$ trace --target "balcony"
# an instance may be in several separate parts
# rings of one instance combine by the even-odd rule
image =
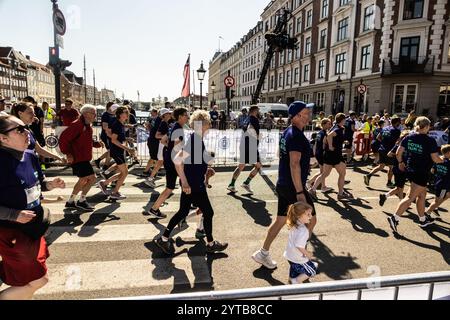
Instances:
[[[383,59],[382,70],[382,75],[409,74],[421,74],[432,75],[434,72],[434,65],[435,57],[434,56],[430,57],[419,57],[416,59],[407,58],[387,59]]]

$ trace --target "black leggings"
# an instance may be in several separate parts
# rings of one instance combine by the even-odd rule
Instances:
[[[201,191],[199,192],[195,192],[188,195],[183,192],[180,199],[180,208],[178,212],[173,216],[168,225],[168,226],[163,235],[164,237],[169,238],[172,231],[178,224],[188,216],[191,206],[191,204],[195,204],[203,213],[203,222],[207,240],[209,243],[214,241],[212,234],[212,220],[214,212],[209,199],[206,191]]]

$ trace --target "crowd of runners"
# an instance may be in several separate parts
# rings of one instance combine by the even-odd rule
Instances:
[[[355,144],[359,142],[366,151],[361,157],[366,161],[371,153],[375,157],[373,170],[363,178],[368,187],[373,176],[388,167],[386,184],[393,190],[379,196],[379,203],[382,207],[388,197],[397,196],[399,201],[396,211],[389,216],[386,223],[394,233],[398,232],[400,218],[413,202],[416,206],[420,227],[425,228],[434,223],[433,213],[450,197],[450,144],[438,145],[436,140],[428,135],[432,125],[428,118],[416,116],[412,113],[405,119],[387,114],[361,117],[353,112],[327,117],[322,112],[317,119],[312,119],[313,105],[298,101],[289,105],[289,127],[280,133],[277,190],[278,198],[277,217],[269,228],[260,248],[252,256],[253,260],[269,269],[275,269],[278,265],[270,256],[270,246],[286,224],[289,229],[289,237],[284,256],[290,264],[289,282],[293,284],[302,283],[317,273],[318,267],[311,252],[306,248],[321,215],[314,207],[318,191],[328,193],[333,187],[328,178],[334,168],[338,174],[338,201],[351,201],[355,197],[345,189],[347,165],[354,162]],[[93,124],[98,117],[95,106],[85,105],[80,110],[74,109],[72,100],[67,100],[64,108],[57,116],[61,125],[67,127],[58,138],[62,155],[45,150],[39,108],[31,96],[13,106],[10,114],[5,113],[0,101],[0,229],[0,278],[9,288],[0,292],[0,299],[28,299],[48,281],[46,261],[49,255],[47,245],[44,237],[49,227],[49,212],[45,208],[45,192],[57,188],[66,188],[63,179],[47,180],[44,173],[43,159],[50,158],[71,166],[73,173],[78,179],[65,205],[67,209],[89,212],[95,211],[95,206],[87,202],[88,193],[96,183],[108,200],[123,201],[127,198],[120,191],[127,179],[129,166],[138,163],[135,145],[136,113],[129,103],[109,103],[101,119],[101,133],[99,141],[93,138]],[[179,188],[181,193],[178,212],[170,218],[161,236],[154,242],[168,256],[176,251],[171,236],[173,230],[185,222],[191,212],[198,216],[197,238],[202,242],[205,237],[205,251],[209,254],[227,250],[228,243],[216,240],[213,235],[214,209],[208,197],[209,181],[214,175],[214,155],[205,148],[204,139],[212,125],[211,114],[206,111],[172,107],[169,103],[159,110],[152,110],[147,124],[150,159],[142,173],[149,188],[156,188],[155,182],[164,167],[166,187],[148,211],[142,212],[158,221],[169,217],[160,210],[166,200]],[[236,183],[245,167],[249,165],[254,168],[241,186],[247,194],[253,194],[251,183],[261,170],[262,165],[259,150],[261,115],[258,106],[251,106],[242,124],[239,163],[225,192],[237,193]],[[427,209],[425,200],[431,180],[437,197]],[[319,130],[311,143],[303,131],[313,122]],[[448,133],[450,123],[447,118],[437,124]],[[93,159],[93,148],[107,150],[97,159]],[[315,162],[319,169],[316,175],[310,175],[311,167]],[[407,181],[410,189],[404,192]]]

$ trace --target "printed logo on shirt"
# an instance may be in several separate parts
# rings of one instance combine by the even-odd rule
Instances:
[[[440,164],[439,164],[437,165],[436,166],[436,171],[438,175],[445,176],[448,174],[448,167],[444,165]]]
[[[423,154],[423,146],[419,144],[413,143],[412,141],[408,141],[408,151],[411,152],[418,154]]]

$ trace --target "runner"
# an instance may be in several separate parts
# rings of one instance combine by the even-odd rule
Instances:
[[[104,167],[109,167],[111,162],[110,151],[110,142],[111,144],[110,137],[111,133],[110,132],[109,125],[112,120],[115,116],[115,113],[119,105],[112,103],[114,102],[109,102],[106,106],[106,111],[102,114],[101,119],[101,124],[102,128],[100,138],[104,145],[107,151],[99,158],[95,160],[95,164],[98,169],[102,169],[101,165],[101,161],[105,159]]]
[[[160,195],[157,200],[153,205],[149,212],[144,212],[145,215],[150,215],[155,218],[159,219],[163,219],[168,216],[160,212],[160,208],[162,205],[172,193],[176,186],[176,181],[178,177],[173,160],[174,156],[180,151],[181,151],[184,145],[185,138],[183,129],[185,125],[189,120],[187,110],[183,108],[175,109],[173,116],[176,122],[169,131],[167,147],[164,148],[164,167],[166,171],[166,188]]]
[[[375,157],[373,164],[375,166],[377,166],[379,163],[380,158],[379,155],[379,150],[381,142],[378,140],[378,136],[383,130],[384,125],[384,121],[380,120],[378,121],[377,122],[377,126],[374,131],[374,138],[372,141],[371,145],[371,149]]]
[[[415,123],[416,132],[412,133],[403,140],[397,152],[397,160],[399,163],[399,169],[406,172],[411,185],[408,196],[400,202],[394,215],[388,217],[388,221],[392,230],[397,233],[400,218],[413,202],[416,201],[416,205],[419,217],[419,223],[420,227],[424,228],[434,223],[434,219],[425,214],[425,206],[428,182],[430,177],[430,171],[433,165],[433,162],[439,164],[445,162],[438,156],[438,149],[436,141],[428,135],[431,123],[429,119],[425,117],[418,117]],[[407,160],[403,162],[403,156],[404,152],[408,152],[406,156]]]
[[[392,119],[392,126],[389,126],[383,129],[383,131],[377,136],[377,140],[380,141],[379,154],[380,159],[379,161],[379,165],[372,170],[368,175],[364,176],[364,182],[368,187],[370,184],[370,180],[373,175],[382,170],[387,166],[389,167],[387,187],[392,187],[395,185],[392,183],[394,159],[389,157],[388,156],[389,151],[393,149],[395,145],[401,134],[400,125],[401,127],[401,119],[397,117]]]
[[[266,236],[263,247],[255,252],[252,256],[253,260],[269,269],[276,269],[277,263],[271,259],[269,251],[272,243],[282,229],[286,224],[289,206],[298,202],[308,203],[313,208],[311,221],[308,225],[309,232],[312,233],[317,222],[316,213],[312,199],[306,191],[306,184],[310,169],[310,160],[312,152],[310,144],[303,131],[306,126],[310,123],[312,104],[307,104],[298,100],[289,106],[289,113],[291,120],[291,125],[284,132],[280,140],[279,176],[276,188],[278,195],[278,208],[277,217],[270,227]]]
[[[329,176],[333,168],[339,173],[338,186],[339,190],[338,195],[338,200],[340,201],[353,199],[353,196],[349,192],[344,189],[346,172],[346,165],[342,153],[344,141],[344,124],[346,120],[346,116],[342,113],[336,114],[336,121],[334,126],[329,132],[325,141],[324,163],[323,174],[317,178],[316,182],[309,191],[309,192],[313,198],[317,198],[316,191],[319,185],[320,184],[324,184],[325,179]]]
[[[149,151],[150,156],[152,153],[152,147],[151,142],[152,140],[150,139],[152,130],[155,126],[155,121],[159,118],[158,114],[158,110],[154,109],[152,109],[149,117],[146,123],[146,129],[147,129],[149,133],[149,137],[147,141],[147,144]],[[149,177],[151,173],[152,169],[152,168],[155,164],[156,160],[153,160],[151,156],[146,167],[143,172],[142,176],[147,177]]]
[[[154,241],[166,254],[174,254],[174,249],[173,244],[169,240],[172,230],[184,219],[188,216],[192,204],[195,203],[203,213],[203,224],[207,240],[206,253],[212,253],[224,251],[228,247],[227,243],[221,243],[214,240],[212,233],[213,228],[212,223],[214,212],[207,194],[207,189],[205,185],[205,179],[208,169],[208,162],[215,161],[206,152],[203,138],[205,134],[211,126],[211,121],[208,112],[199,110],[194,113],[190,120],[191,127],[194,128],[194,133],[191,134],[185,148],[179,152],[173,161],[181,181],[182,191],[180,202],[180,209],[170,221],[162,237]]]
[[[58,115],[59,118],[63,126],[69,126],[73,121],[77,120],[80,115],[78,111],[74,108],[73,107],[73,100],[71,99],[66,99],[65,102],[65,108],[61,109]]]
[[[110,147],[111,156],[114,160],[118,168],[119,173],[106,180],[99,181],[99,186],[105,195],[109,195],[107,187],[111,182],[117,181],[113,191],[110,195],[110,199],[115,200],[123,200],[127,197],[119,193],[119,191],[125,180],[128,174],[128,169],[125,157],[125,151],[133,155],[135,150],[126,146],[125,125],[129,116],[129,112],[127,107],[119,107],[116,112],[117,121],[114,122],[111,128],[111,149]]]
[[[57,178],[52,181],[46,181],[36,156],[32,151],[27,149],[30,142],[31,135],[22,121],[12,116],[0,116],[0,253],[1,260],[0,267],[0,277],[3,282],[10,287],[0,292],[0,300],[25,300],[32,299],[34,293],[48,283],[46,260],[49,256],[47,245],[43,236],[47,230],[50,223],[48,219],[49,214],[41,205],[41,191],[50,191],[56,188],[65,188],[64,180]]]
[[[355,121],[356,117],[356,112],[352,111],[350,111],[345,123],[344,137],[345,141],[344,147],[346,156],[347,157],[346,162],[349,163],[353,160],[352,159],[354,135],[356,131],[356,127],[355,129],[356,123]]]
[[[235,183],[241,173],[245,168],[247,164],[252,164],[254,167],[246,181],[240,186],[243,188],[251,195],[253,194],[250,184],[254,177],[260,172],[261,166],[259,150],[260,125],[259,122],[259,110],[258,106],[251,106],[249,110],[249,116],[243,128],[243,133],[240,145],[240,163],[233,173],[233,177],[227,189],[232,193],[236,193]]]
[[[384,194],[380,194],[380,198],[379,202],[380,206],[383,206],[386,200],[390,197],[394,195],[398,196],[401,201],[405,197],[404,191],[404,187],[406,183],[407,179],[407,174],[399,169],[399,163],[396,156],[398,149],[400,146],[402,141],[405,137],[409,135],[410,131],[403,131],[401,135],[393,149],[389,152],[387,156],[393,159],[393,172],[395,184],[395,189],[391,189],[388,193]],[[402,158],[405,162],[407,153],[405,151]]]
[[[444,163],[435,165],[435,176],[436,174],[435,186],[436,196],[433,202],[430,206],[426,211],[426,215],[431,215],[434,211],[438,216],[438,209],[444,202],[450,198],[450,145],[449,144],[441,146],[441,151],[444,157]]]
[[[172,116],[172,111],[166,108],[160,109],[160,115],[161,121],[158,128],[156,129],[154,137],[154,141],[157,141],[158,145],[158,150],[156,156],[157,161],[155,166],[149,178],[145,179],[145,184],[151,188],[157,188],[155,183],[157,175],[164,163],[163,152],[165,146],[161,142],[162,139],[168,135],[169,129],[168,123]],[[154,153],[156,145],[153,141],[152,144],[152,152]],[[155,154],[153,154],[151,159],[154,159]],[[155,120],[155,126],[157,123]],[[151,136],[153,132],[153,128],[151,134]]]
[[[67,155],[68,163],[72,166],[73,174],[79,178],[73,189],[71,196],[65,206],[68,209],[80,209],[87,212],[92,212],[95,208],[87,202],[86,197],[88,193],[97,180],[93,169],[90,163],[92,159],[92,153],[93,147],[100,148],[104,147],[103,143],[93,141],[93,133],[92,124],[95,120],[97,115],[95,106],[89,105],[85,105],[80,110],[81,114],[80,118],[71,124],[61,135],[59,139],[60,151]],[[81,196],[77,202],[76,198],[81,191]]]
[[[316,182],[319,177],[323,174],[324,164],[324,148],[325,140],[327,135],[327,131],[331,128],[331,121],[327,118],[323,118],[320,125],[321,126],[321,130],[317,135],[314,146],[314,154],[316,159],[319,164],[320,170],[317,174],[308,181],[307,185],[311,188]],[[326,181],[324,180],[321,186],[321,192],[325,193],[330,191],[333,189],[326,186]]]

